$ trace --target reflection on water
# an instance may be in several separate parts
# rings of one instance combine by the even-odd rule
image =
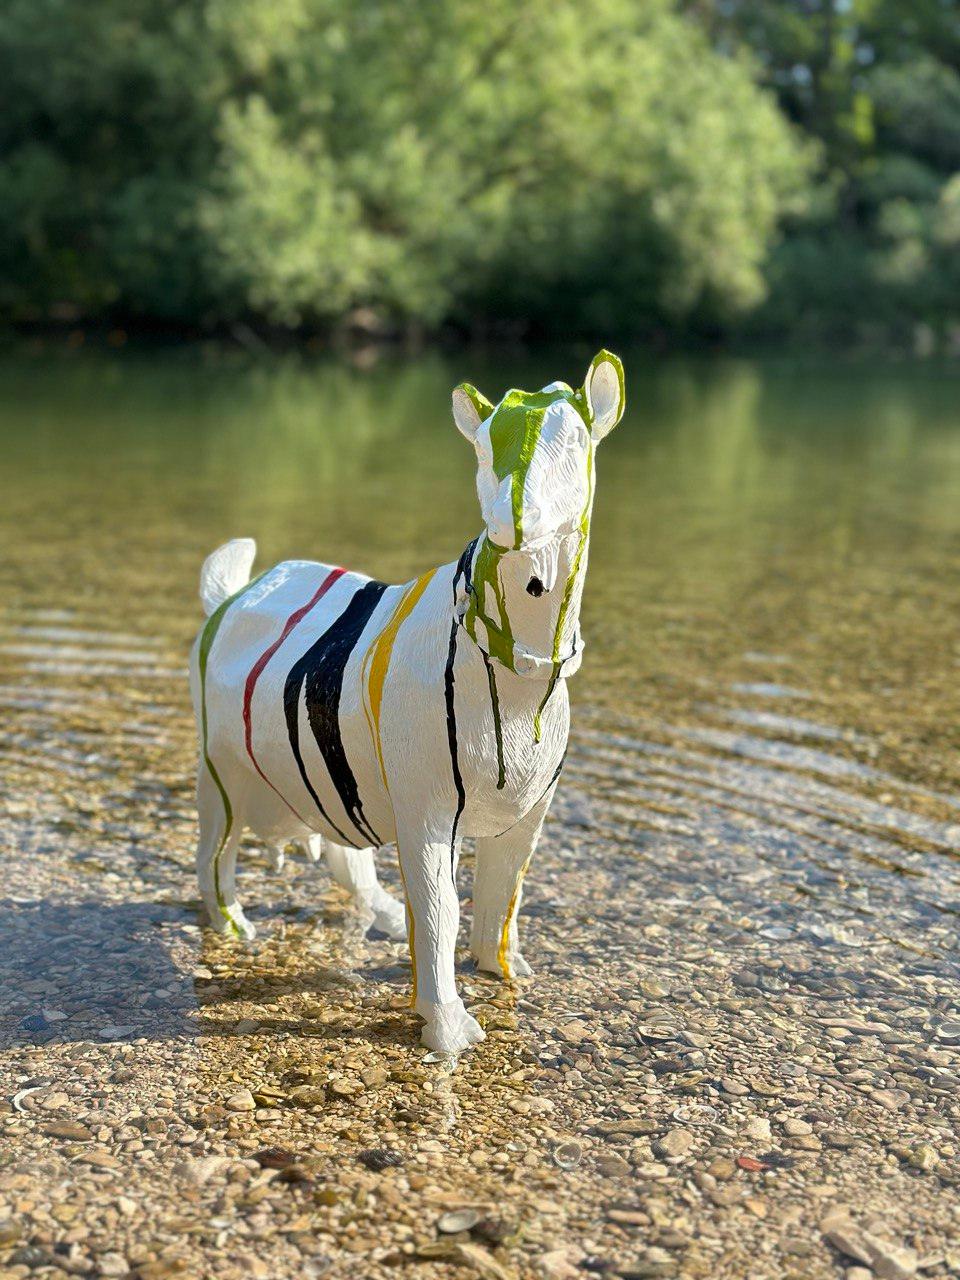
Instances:
[[[313,1274],[303,1255],[396,1251],[391,1261],[470,1258],[422,1226],[468,1205],[472,1244],[530,1264],[571,1238],[595,1271],[634,1264],[631,1274],[668,1275],[684,1249],[690,1276],[787,1274],[779,1225],[809,1187],[808,1220],[818,1222],[820,1163],[857,1203],[864,1185],[899,1237],[925,1223],[939,1249],[950,1213],[938,1182],[957,1150],[941,1134],[959,1087],[956,965],[960,931],[957,583],[960,566],[960,377],[932,369],[627,360],[629,413],[602,448],[584,625],[588,653],[574,683],[571,754],[524,902],[525,949],[537,982],[508,988],[462,964],[461,989],[489,1033],[483,1048],[454,1065],[422,1055],[408,1010],[406,948],[366,932],[322,874],[295,857],[278,877],[252,839],[240,852],[244,894],[262,936],[245,948],[200,933],[192,868],[194,739],[185,678],[186,651],[201,619],[196,587],[202,558],[228,536],[255,535],[262,566],[284,556],[328,558],[396,582],[455,557],[479,526],[471,452],[449,418],[450,387],[467,377],[488,394],[580,375],[588,358],[422,358],[359,371],[296,359],[261,362],[155,353],[147,357],[9,358],[0,364],[0,706],[4,887],[0,918],[0,1033],[17,1057],[17,1087],[32,1087],[8,1126],[18,1160],[45,1158],[76,1116],[147,1197],[142,1217],[71,1238],[107,1250],[125,1229],[131,1258],[156,1222],[171,1223],[191,1275],[227,1254],[257,1275]],[[253,1153],[270,1141],[311,1160],[281,1185],[237,1165],[215,1194],[217,1161]],[[737,1176],[767,1180],[722,1231],[695,1227],[743,1194],[730,1158],[748,1155]],[[193,1192],[169,1180],[184,1152],[198,1157]],[[933,1162],[896,1143],[905,1130],[943,1149]],[[679,1124],[690,1154],[671,1155],[661,1137]],[[87,1095],[86,1080],[106,1078],[120,1091]],[[824,1253],[804,1275],[836,1274]]]

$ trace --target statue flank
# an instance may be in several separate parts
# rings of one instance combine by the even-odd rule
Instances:
[[[621,418],[624,407],[623,367],[615,356],[603,351],[594,358],[581,391],[557,382],[535,393],[512,390],[495,407],[467,383],[453,391],[453,419],[478,452],[477,487],[485,528],[456,561],[396,587],[327,564],[287,560],[249,582],[256,545],[244,538],[217,549],[202,566],[201,597],[209,616],[191,656],[191,684],[200,740],[198,877],[214,928],[253,937],[235,894],[236,847],[245,826],[279,850],[290,840],[304,841],[314,859],[325,853],[333,876],[373,912],[374,924],[397,938],[408,932],[413,974],[413,1005],[425,1021],[422,1041],[432,1048],[456,1053],[484,1036],[456,993],[453,961],[460,912],[454,879],[462,836],[477,839],[471,949],[480,967],[510,978],[531,972],[519,952],[517,922],[522,882],[560,774],[570,725],[565,681],[581,660],[579,612],[588,554],[596,446]],[[373,849],[396,840],[407,910],[377,883]]]

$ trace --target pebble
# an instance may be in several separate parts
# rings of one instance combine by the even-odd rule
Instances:
[[[798,1118],[789,1118],[783,1122],[783,1129],[786,1135],[792,1137],[806,1136],[813,1133],[813,1126],[808,1122]]]
[[[481,1221],[482,1215],[479,1211],[469,1208],[447,1212],[438,1219],[436,1225],[439,1232],[446,1234],[453,1234],[471,1230]]]
[[[879,1280],[908,1280],[917,1272],[919,1259],[915,1250],[894,1244],[859,1226],[843,1213],[827,1216],[822,1225],[824,1238],[842,1254],[865,1266]]]
[[[719,1181],[728,1181],[733,1177],[736,1171],[736,1166],[733,1160],[726,1157],[718,1157],[713,1160],[707,1168],[707,1173],[711,1176]]]
[[[226,1099],[225,1105],[228,1110],[235,1112],[251,1112],[255,1110],[257,1105],[252,1093],[249,1089],[242,1089]]]
[[[79,1123],[67,1121],[54,1121],[44,1124],[43,1131],[52,1136],[73,1141],[86,1142],[93,1140],[93,1135],[87,1127]]]
[[[750,1118],[744,1128],[744,1132],[747,1137],[758,1142],[769,1142],[771,1139],[771,1128],[769,1120],[764,1117],[759,1117],[755,1116]]]
[[[726,1077],[721,1080],[721,1087],[724,1092],[732,1096],[743,1096],[749,1093],[749,1088],[741,1082],[731,1077]]]
[[[870,1098],[888,1111],[896,1111],[903,1107],[910,1099],[910,1094],[905,1090],[896,1090],[881,1089],[870,1091]]]
[[[666,1131],[663,1136],[653,1143],[653,1149],[656,1155],[667,1158],[678,1158],[684,1156],[690,1149],[693,1143],[693,1135],[687,1130],[680,1128],[673,1128]]]
[[[129,1274],[130,1268],[126,1258],[115,1252],[108,1252],[99,1256],[97,1260],[97,1267],[101,1275],[107,1277],[121,1277]]]
[[[368,1169],[379,1172],[392,1167],[399,1167],[404,1163],[403,1156],[397,1151],[382,1148],[366,1150],[360,1153],[359,1160]]]
[[[911,1166],[919,1170],[928,1171],[936,1168],[940,1161],[940,1156],[936,1149],[928,1144],[920,1144],[910,1149],[908,1156],[908,1161]]]

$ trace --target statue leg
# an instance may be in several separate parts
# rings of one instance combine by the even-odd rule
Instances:
[[[519,950],[517,919],[522,896],[523,876],[535,850],[549,802],[548,798],[522,819],[515,827],[499,836],[479,839],[476,846],[476,863],[474,887],[474,911],[470,946],[479,968],[495,973],[508,980],[530,976],[532,971]]]
[[[208,913],[211,925],[216,931],[247,939],[255,937],[255,929],[246,919],[236,896],[235,885],[236,860],[243,824],[240,814],[233,809],[229,825],[223,798],[206,765],[201,763],[198,775],[197,802],[200,829],[196,855],[196,865],[200,892]]]
[[[457,992],[455,978],[455,952],[459,923],[459,901],[454,877],[455,859],[449,840],[437,840],[415,821],[407,825],[400,822],[398,834],[400,864],[407,898],[410,923],[409,938],[413,972],[413,1005],[425,1022],[421,1038],[423,1044],[436,1051],[458,1053],[485,1037],[476,1020],[467,1012]]]
[[[404,906],[380,885],[376,870],[374,850],[371,848],[356,850],[323,839],[322,846],[332,876],[336,883],[350,892],[361,910],[373,917],[372,926],[396,940],[402,939],[407,935]]]

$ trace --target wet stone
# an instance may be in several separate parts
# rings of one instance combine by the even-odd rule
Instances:
[[[380,1172],[390,1168],[394,1168],[402,1166],[404,1162],[403,1156],[396,1150],[382,1149],[371,1149],[360,1153],[359,1160],[365,1167],[373,1171]]]

